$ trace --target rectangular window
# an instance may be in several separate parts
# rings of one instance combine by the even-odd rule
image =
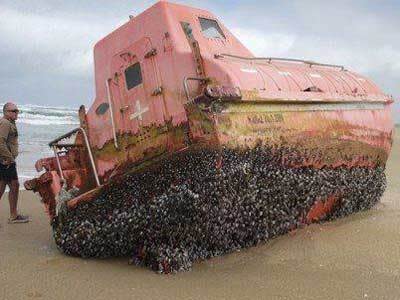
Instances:
[[[203,18],[200,17],[199,19],[201,27],[201,29],[204,35],[208,38],[216,38],[225,39],[225,36],[222,30],[218,24],[216,20],[214,20]]]
[[[137,63],[129,67],[125,70],[125,74],[127,89],[129,90],[141,84],[142,83],[142,79],[141,68],[139,63]]]

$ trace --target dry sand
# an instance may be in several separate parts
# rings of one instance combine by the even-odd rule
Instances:
[[[387,168],[388,188],[380,204],[375,209],[328,224],[311,226],[258,247],[196,264],[191,272],[174,275],[159,275],[143,268],[127,265],[128,258],[100,260],[86,260],[68,257],[59,253],[52,239],[47,217],[44,213],[38,197],[29,192],[22,192],[20,204],[22,211],[31,214],[33,221],[26,225],[7,225],[8,204],[3,197],[0,207],[0,299],[139,299],[400,299],[400,135],[397,131],[391,157]]]

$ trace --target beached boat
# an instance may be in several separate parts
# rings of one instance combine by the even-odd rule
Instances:
[[[372,207],[380,199],[385,187],[384,168],[392,145],[391,97],[386,95],[368,78],[340,66],[295,59],[255,57],[214,15],[207,11],[161,1],[128,22],[97,43],[94,49],[96,96],[88,111],[82,106],[79,111],[80,127],[51,142],[56,156],[39,160],[36,164],[37,171],[45,171],[41,176],[25,183],[27,189],[39,192],[51,218],[58,246],[68,254],[84,256],[107,256],[132,254],[136,262],[150,265],[165,272],[178,269],[196,259],[209,257],[256,244],[314,221],[328,220]]]

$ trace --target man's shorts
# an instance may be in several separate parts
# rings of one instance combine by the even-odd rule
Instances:
[[[16,167],[16,163],[13,163],[9,165],[4,165],[0,163],[0,181],[10,182],[13,180],[18,180],[17,170]]]

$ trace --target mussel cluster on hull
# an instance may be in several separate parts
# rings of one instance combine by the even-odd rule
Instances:
[[[324,220],[329,220],[372,207],[382,195],[386,184],[383,168],[346,167],[315,169],[310,167],[288,168],[280,163],[282,158],[274,151],[261,147],[247,151],[224,151],[200,150],[179,154],[147,170],[128,175],[110,185],[94,201],[80,204],[77,208],[63,210],[53,222],[54,236],[58,247],[66,254],[85,257],[131,256],[134,264],[147,266],[159,272],[166,273],[190,269],[194,261],[209,258],[236,250],[253,246],[301,226],[314,203],[336,194],[340,199],[333,210]]]

